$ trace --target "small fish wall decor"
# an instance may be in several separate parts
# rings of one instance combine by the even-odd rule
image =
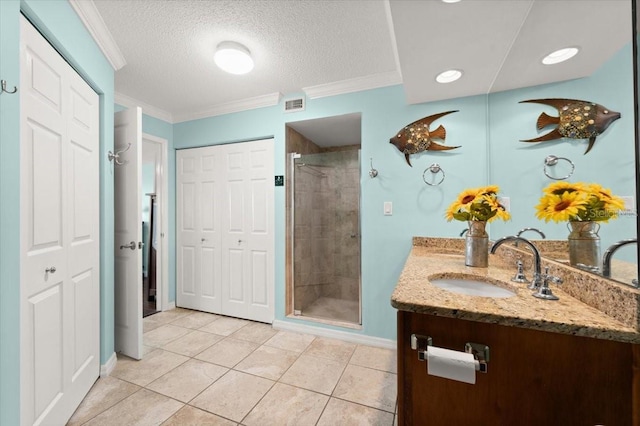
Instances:
[[[390,143],[394,145],[400,151],[405,154],[405,158],[408,165],[412,167],[409,156],[418,153],[428,150],[449,150],[458,148],[461,146],[446,146],[433,141],[437,139],[444,141],[446,137],[446,129],[441,125],[433,131],[430,130],[431,123],[441,117],[459,111],[455,110],[436,114],[422,118],[409,124],[397,132],[395,136],[390,139]]]
[[[589,144],[584,154],[588,153],[592,148],[597,137],[607,129],[611,123],[621,117],[620,113],[610,110],[602,105],[587,101],[557,98],[559,99],[541,99],[520,101],[520,103],[536,103],[548,105],[557,108],[559,117],[550,116],[543,112],[537,120],[537,130],[553,125],[557,126],[550,132],[534,139],[520,140],[524,142],[543,142],[562,138],[581,139],[589,139]]]

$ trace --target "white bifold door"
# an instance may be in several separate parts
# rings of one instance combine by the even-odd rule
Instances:
[[[99,375],[100,316],[99,231],[99,97],[47,42],[25,18],[21,17],[20,118],[20,182],[21,288],[20,318],[21,348],[20,377],[21,425],[62,425],[66,423]]]
[[[181,150],[177,152],[176,200],[177,210],[177,306],[271,323],[274,317],[274,194],[273,139]]]

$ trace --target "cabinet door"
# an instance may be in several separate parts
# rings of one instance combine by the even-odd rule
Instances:
[[[399,393],[399,425],[443,425],[472,424],[495,425],[638,425],[638,419],[633,420],[634,411],[640,407],[639,369],[640,360],[638,348],[631,344],[448,318],[398,311]],[[435,346],[462,351],[466,342],[482,343],[490,347],[490,357],[487,374],[476,373],[476,385],[468,384],[428,375],[425,362],[418,361],[417,352],[410,349],[410,337],[412,333],[431,336]]]

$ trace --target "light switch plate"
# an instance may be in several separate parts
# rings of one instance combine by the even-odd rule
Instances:
[[[383,207],[384,215],[387,216],[391,216],[392,214],[392,202],[388,201],[386,202],[384,202],[384,209]]]
[[[620,197],[624,202],[624,208],[625,209],[620,212],[621,215],[635,215],[636,209],[635,199],[634,196],[622,196]]]
[[[497,199],[498,203],[499,203],[504,207],[507,212],[510,212],[510,197],[498,196]]]

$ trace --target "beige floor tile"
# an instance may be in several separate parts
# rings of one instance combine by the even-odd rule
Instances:
[[[360,345],[359,344],[350,360],[350,364],[352,364],[375,369],[393,373],[397,373],[397,356],[395,350]]]
[[[147,317],[143,319],[143,333],[146,333],[155,329],[163,325],[164,323],[157,321],[152,320],[151,317]]]
[[[277,333],[277,331],[273,329],[271,325],[261,323],[253,322],[248,324],[232,334],[230,337],[237,338],[235,339],[250,341],[256,343],[263,344]]]
[[[67,424],[69,426],[80,425],[106,410],[135,392],[141,388],[138,386],[111,376],[105,376],[97,380],[71,418]]]
[[[138,361],[124,356],[118,356],[118,360],[115,370],[110,374],[113,376],[141,386],[145,386],[170,371],[188,360],[189,358],[159,349],[151,352],[141,360]]]
[[[315,425],[323,410],[329,397],[313,392],[279,383],[276,383],[266,395],[242,422],[246,426],[278,426],[285,425],[296,426]]]
[[[197,330],[193,330],[187,334],[163,346],[163,349],[183,355],[193,357],[211,346],[223,338],[222,336],[204,332]]]
[[[195,311],[181,308],[176,308],[157,313],[146,317],[153,321],[164,323],[168,323],[177,320],[177,319],[194,313]]]
[[[320,419],[316,426],[332,426],[339,425],[362,426],[393,426],[394,415],[388,412],[383,411],[335,398],[331,398]]]
[[[282,375],[294,362],[298,358],[299,354],[295,352],[287,351],[282,349],[266,346],[261,346],[245,358],[238,364],[234,368],[234,369],[269,379],[274,380],[278,380]]]
[[[281,382],[329,395],[333,392],[345,368],[346,363],[311,356],[303,354],[298,359],[286,372],[280,380]]]
[[[158,348],[151,346],[143,345],[143,351],[142,356],[143,358],[148,354],[153,351],[157,350]]]
[[[313,335],[284,331],[280,331],[267,341],[265,345],[296,352],[303,352],[311,343],[316,338]]]
[[[213,314],[202,312],[193,312],[193,313],[183,316],[171,322],[172,325],[193,329],[197,329],[202,327],[220,318],[220,316]]]
[[[161,347],[180,337],[185,335],[190,332],[190,330],[182,327],[178,327],[170,324],[164,324],[159,327],[143,335],[143,341],[146,346]]]
[[[188,402],[209,386],[228,371],[228,369],[217,365],[206,362],[191,359],[146,386],[146,388],[178,400],[184,402]]]
[[[224,336],[228,336],[235,332],[249,323],[249,321],[241,319],[236,318],[224,317],[220,317],[220,318],[200,328],[199,330]]]
[[[256,404],[268,391],[274,383],[270,380],[231,370],[192,400],[190,405],[194,406],[218,415],[238,422],[242,420]]]
[[[231,421],[199,409],[189,406],[184,406],[183,408],[162,424],[162,426],[235,426],[238,424]]]
[[[396,374],[349,364],[345,370],[332,395],[335,397],[393,413],[395,411],[397,392],[397,381]]]
[[[117,425],[140,426],[158,425],[178,411],[184,404],[154,392],[145,389],[141,389],[91,420],[85,425],[94,426],[113,426]]]
[[[347,363],[350,359],[357,345],[355,344],[339,340],[320,337],[316,337],[306,350],[305,354],[314,356],[316,357],[330,359],[336,361]]]
[[[226,338],[216,343],[204,351],[194,357],[197,359],[216,364],[230,368],[234,366],[241,361],[252,352],[260,346],[255,343],[238,340],[230,338]]]

